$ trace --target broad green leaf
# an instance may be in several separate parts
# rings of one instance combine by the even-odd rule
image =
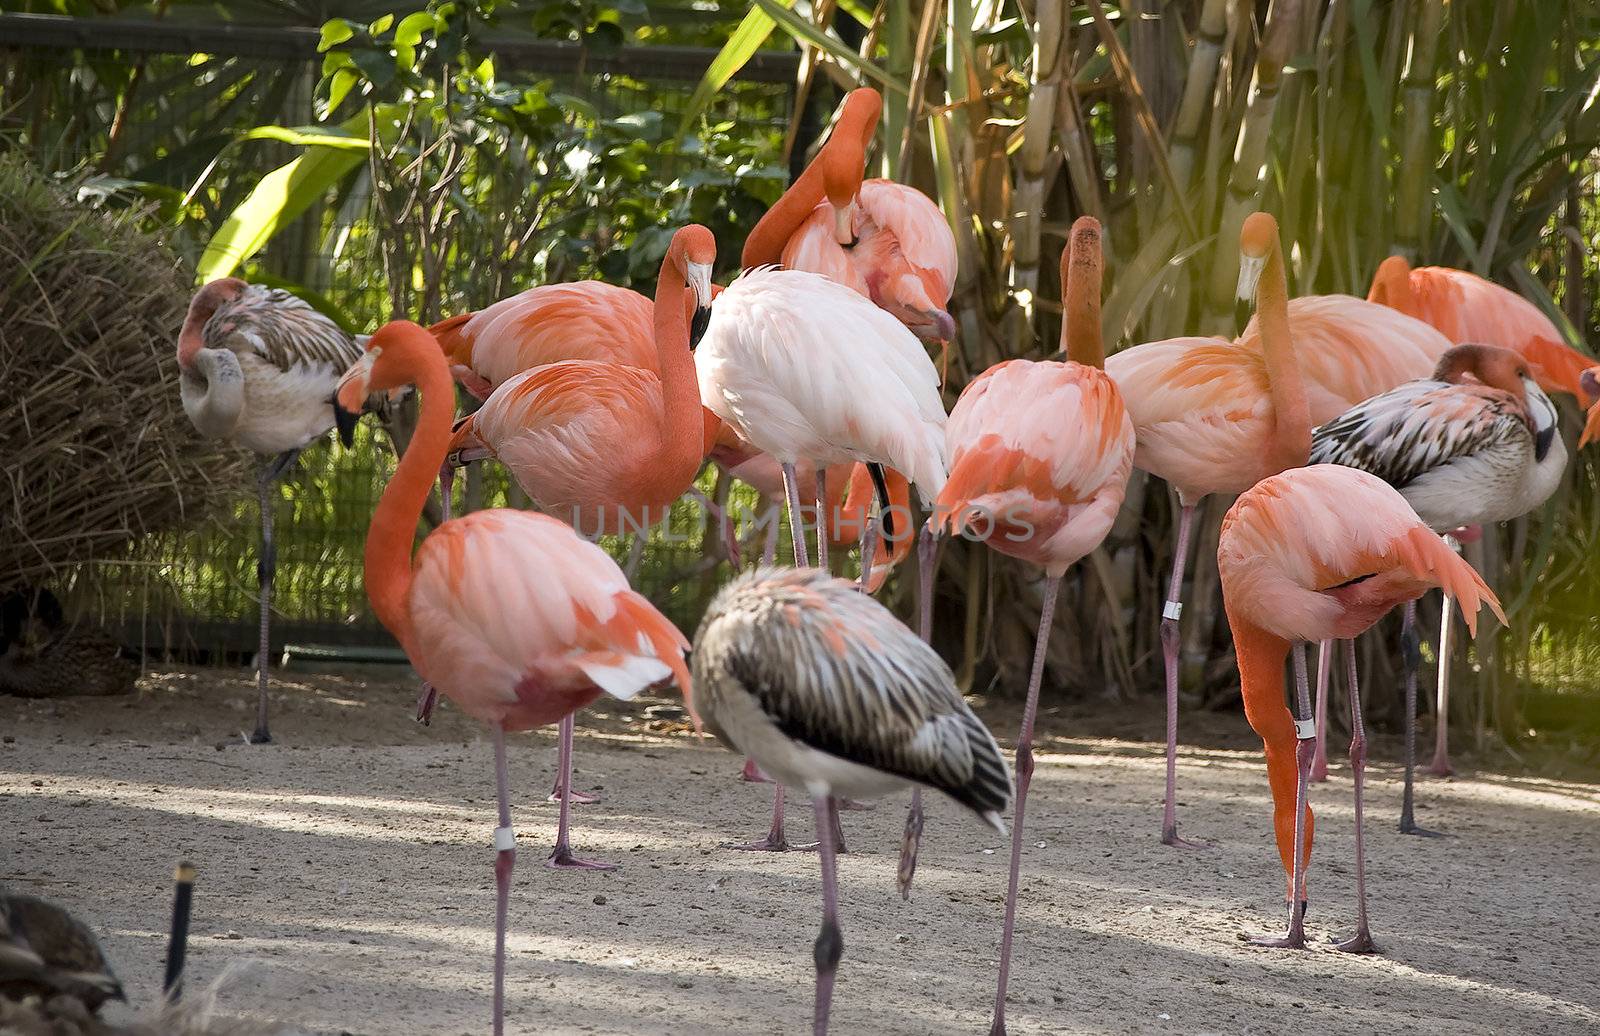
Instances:
[[[424,32],[434,31],[435,19],[433,14],[425,11],[419,11],[408,15],[401,21],[395,31],[394,42],[396,46],[415,46],[422,41]]]
[[[776,23],[798,42],[824,51],[846,65],[903,95],[909,95],[909,86],[902,80],[889,74],[875,63],[864,59],[835,36],[821,30],[783,5],[782,0],[755,0],[757,7],[768,14]]]
[[[730,36],[727,42],[711,62],[688,102],[679,125],[678,137],[686,134],[692,121],[707,107],[713,97],[739,69],[745,65],[767,39],[776,24],[772,17],[759,8],[752,7]],[[786,7],[794,0],[780,0]]]
[[[394,15],[391,13],[385,13],[375,20],[369,25],[369,34],[373,37],[378,37],[385,33],[394,22]]]
[[[330,83],[327,110],[329,116],[334,114],[351,89],[359,80],[358,76],[348,68],[343,68],[335,72]]]
[[[325,52],[333,47],[350,39],[354,36],[354,31],[348,22],[341,18],[335,18],[324,23],[321,29],[318,51]]]
[[[247,198],[230,214],[207,245],[196,269],[199,283],[230,275],[243,260],[255,254],[281,229],[305,211],[330,188],[365,161],[368,112],[363,112],[336,128],[330,127],[323,135],[344,141],[359,139],[362,147],[310,145],[302,155],[264,176]],[[389,113],[380,108],[371,114],[380,121],[380,137],[393,138],[395,122]]]

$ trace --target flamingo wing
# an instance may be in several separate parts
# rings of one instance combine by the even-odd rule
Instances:
[[[1367,400],[1314,430],[1310,463],[1338,464],[1372,473],[1397,489],[1404,489],[1437,468],[1529,437],[1527,412],[1510,393],[1478,384],[1457,384],[1426,380],[1410,382]]]
[[[727,672],[754,698],[762,713],[786,736],[816,750],[943,790],[980,814],[999,813],[1010,804],[1010,773],[992,735],[962,699],[950,670],[937,653],[871,597],[816,569],[761,569],[730,584],[711,603],[693,649],[697,665],[712,664]]]
[[[884,179],[871,179],[863,182],[858,199],[862,211],[871,221],[894,236],[907,262],[914,267],[923,281],[934,304],[942,307],[948,303],[955,285],[958,271],[958,258],[954,234],[940,209],[927,195],[911,186]]]
[[[342,372],[362,357],[363,348],[336,323],[293,294],[283,290],[248,285],[236,299],[220,307],[203,328],[203,347],[226,349],[242,355],[253,354],[283,373],[294,373],[308,368],[332,371],[334,382]]]
[[[497,722],[521,715],[514,728],[550,720],[524,714],[533,691],[543,694],[576,687],[595,688],[624,699],[671,677],[690,695],[689,677],[682,656],[689,646],[680,632],[628,586],[625,576],[606,553],[554,518],[530,512],[494,508],[442,524],[419,548],[407,600],[418,650],[409,651],[423,676],[480,721]]]

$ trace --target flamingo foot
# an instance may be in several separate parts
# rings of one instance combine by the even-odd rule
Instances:
[[[1410,816],[1403,816],[1399,829],[1402,834],[1413,835],[1426,838],[1440,838],[1447,837],[1444,833],[1420,827]]]
[[[597,860],[586,860],[574,856],[569,846],[558,845],[544,865],[550,869],[596,870],[601,871],[618,869],[619,864]]]
[[[600,795],[572,790],[567,791],[568,801],[575,804],[592,804],[600,801]],[[558,785],[547,797],[547,803],[559,803],[562,799],[562,792]]]
[[[876,809],[876,803],[863,802],[847,798],[841,798],[837,801],[839,810],[854,811],[871,811]]]
[[[770,777],[765,774],[753,759],[747,759],[741,772],[739,779],[744,782],[757,783],[773,783]]]
[[[258,727],[255,731],[243,738],[247,744],[256,745],[271,744],[273,739],[268,729],[264,727]]]
[[[1309,775],[1309,780],[1314,783],[1320,783],[1327,782],[1329,778],[1329,772],[1327,761],[1321,757],[1313,760],[1313,765]]]
[[[431,718],[438,701],[438,692],[430,683],[424,682],[417,701],[416,720],[424,725],[431,725]]]
[[[1266,948],[1303,950],[1307,949],[1303,924],[1303,920],[1309,904],[1303,900],[1298,911],[1292,911],[1289,929],[1284,936],[1255,936],[1248,941],[1250,945]]]
[[[721,847],[741,851],[765,852],[816,851],[819,847],[819,843],[789,843],[785,837],[780,834],[769,833],[765,838],[750,843],[721,843]]]
[[[1214,847],[1211,843],[1200,840],[1190,840],[1178,836],[1175,824],[1164,828],[1160,839],[1163,845],[1196,850],[1208,850]]]
[[[1363,928],[1347,941],[1334,941],[1334,949],[1345,952],[1363,954],[1377,953],[1377,948],[1370,934],[1370,932]]]
[[[1451,777],[1455,772],[1450,762],[1448,755],[1437,755],[1426,769],[1429,774],[1440,777]]]

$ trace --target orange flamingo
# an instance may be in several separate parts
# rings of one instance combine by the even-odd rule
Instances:
[[[688,284],[702,309],[710,303],[710,270],[715,257],[715,240],[706,228],[694,224],[677,231],[662,265],[653,316],[654,356],[649,367],[593,360],[570,360],[533,367],[502,382],[475,413],[457,423],[449,444],[448,463],[454,466],[487,456],[502,461],[537,506],[590,535],[644,530],[665,520],[673,502],[690,489],[703,459],[705,432],[690,344],[689,321],[681,302]],[[556,867],[609,868],[611,864],[574,858],[568,840],[572,722],[562,722],[556,795],[562,805],[557,842],[550,863]]]
[[[1367,298],[1419,319],[1436,328],[1454,344],[1488,344],[1515,351],[1528,363],[1535,379],[1544,390],[1567,392],[1584,401],[1581,377],[1593,361],[1565,345],[1561,333],[1536,305],[1509,289],[1467,271],[1445,267],[1412,268],[1405,258],[1392,255],[1380,264]],[[1435,755],[1427,769],[1440,777],[1452,773],[1448,749],[1450,666],[1441,663],[1436,691]],[[1449,659],[1450,607],[1442,609],[1439,655],[1443,661]]]
[[[1043,670],[1060,579],[1069,567],[1093,550],[1107,535],[1121,505],[1134,461],[1134,427],[1115,383],[1105,374],[1100,325],[1101,252],[1099,223],[1087,215],[1075,221],[1061,270],[1066,311],[1063,333],[1068,362],[1009,360],[991,368],[967,385],[950,416],[946,434],[952,472],[936,502],[934,521],[943,529],[985,540],[991,548],[1042,567],[1046,576],[1038,636],[1017,750],[1017,779],[1008,889],[992,1034],[1002,1034],[1018,892],[1024,809],[1034,767],[1031,743]]]
[[[896,317],[923,341],[946,343],[954,337],[955,325],[947,310],[957,273],[955,236],[935,203],[917,189],[886,179],[863,180],[866,153],[873,139],[883,103],[880,94],[865,86],[848,94],[830,137],[811,164],[752,229],[740,259],[745,268],[774,263],[824,275],[859,292]]]
[[[1172,573],[1161,625],[1167,704],[1166,788],[1161,841],[1168,845],[1189,844],[1177,836],[1175,782],[1178,685],[1179,620],[1182,609],[1182,583],[1195,508],[1203,497],[1213,493],[1238,494],[1271,474],[1306,463],[1312,426],[1307,383],[1297,360],[1298,330],[1292,335],[1287,286],[1276,221],[1266,213],[1254,213],[1245,221],[1240,238],[1239,296],[1246,301],[1256,295],[1258,281],[1259,346],[1254,348],[1217,338],[1182,338],[1140,345],[1111,356],[1105,366],[1126,400],[1137,434],[1136,466],[1166,480],[1176,489],[1181,509]]]
[[[1497,600],[1482,579],[1420,520],[1398,491],[1370,473],[1323,463],[1270,476],[1240,496],[1223,520],[1218,557],[1225,604],[1236,646],[1246,718],[1264,742],[1278,849],[1287,878],[1290,924],[1285,937],[1256,939],[1259,945],[1304,949],[1305,877],[1313,834],[1313,817],[1306,800],[1314,740],[1303,644],[1333,639],[1343,640],[1350,687],[1359,930],[1337,948],[1354,952],[1373,952],[1364,884],[1363,796],[1365,749],[1353,640],[1396,605],[1414,600],[1432,586],[1454,593],[1474,634],[1479,606],[1485,602],[1504,623]],[[1292,645],[1296,684],[1296,714],[1284,705],[1283,665]]]
[[[365,582],[374,612],[397,639],[421,676],[493,732],[499,815],[495,833],[497,897],[493,1032],[504,1032],[504,984],[508,894],[516,854],[510,818],[505,733],[554,723],[604,693],[625,699],[660,681],[676,679],[694,713],[683,655],[688,646],[680,632],[630,587],[619,569],[603,551],[551,517],[507,509],[484,510],[439,525],[411,558],[415,531],[433,482],[448,450],[454,395],[449,373],[434,338],[416,324],[399,320],[380,328],[338,386],[338,405],[354,412],[369,393],[416,383],[423,395],[417,430],[374,514],[365,547]]]
[[[1464,270],[1445,267],[1422,267],[1413,269],[1403,256],[1390,256],[1380,264],[1368,294],[1369,301],[1382,304],[1423,321],[1440,331],[1453,344],[1482,343],[1517,351],[1531,366],[1536,380],[1547,392],[1562,391],[1584,400],[1580,376],[1595,361],[1565,345],[1559,329],[1535,304],[1509,289]]]
[[[1584,371],[1580,377],[1580,387],[1584,393],[1583,398],[1589,407],[1585,428],[1580,439],[1579,446],[1583,448],[1596,441],[1600,441],[1600,364]]]

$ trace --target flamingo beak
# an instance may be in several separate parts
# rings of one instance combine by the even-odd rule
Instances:
[[[712,301],[711,283],[712,267],[708,263],[687,262],[685,274],[687,282],[694,292],[696,304],[691,321],[690,336],[690,349],[695,348],[709,325]]]
[[[336,422],[340,427],[341,439],[345,440],[347,446],[351,444],[350,436],[353,432],[355,421],[366,408],[366,401],[370,393],[370,384],[373,366],[381,351],[381,347],[371,347],[346,372],[339,381],[334,398]]]
[[[1547,454],[1554,440],[1558,416],[1555,407],[1543,391],[1531,377],[1523,376],[1522,382],[1535,437],[1535,454],[1536,460],[1542,461]]]
[[[850,247],[858,243],[853,227],[854,201],[841,206],[837,205],[833,206],[834,226],[834,237],[836,242],[843,247]]]
[[[1236,294],[1237,301],[1249,304],[1254,302],[1259,280],[1266,264],[1266,256],[1253,256],[1241,253]]]

